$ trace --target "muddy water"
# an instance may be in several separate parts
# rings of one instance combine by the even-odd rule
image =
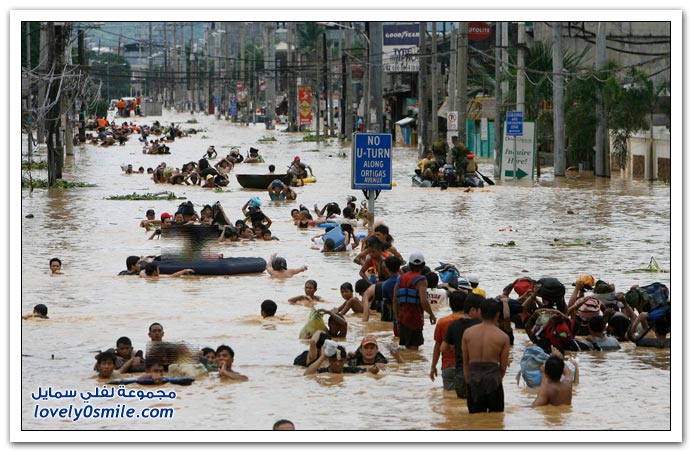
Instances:
[[[506,408],[503,414],[468,415],[465,402],[441,390],[441,379],[431,382],[428,376],[433,345],[433,326],[425,325],[425,345],[417,352],[404,352],[405,364],[391,365],[386,374],[374,377],[362,375],[304,377],[291,361],[307,346],[297,338],[309,311],[305,306],[287,304],[287,298],[301,293],[305,279],[316,279],[326,309],[341,304],[339,285],[359,278],[353,255],[324,255],[311,248],[310,238],[322,230],[297,230],[290,220],[290,208],[337,201],[343,207],[347,195],[364,196],[350,189],[350,151],[336,144],[303,143],[299,135],[267,130],[261,124],[245,128],[195,114],[203,133],[172,142],[170,156],[143,155],[136,139],[121,147],[79,147],[66,163],[65,179],[96,184],[94,188],[22,191],[21,261],[22,265],[21,309],[27,313],[39,301],[48,304],[50,321],[23,321],[21,329],[21,426],[30,430],[118,429],[167,430],[264,430],[280,418],[291,418],[300,429],[418,430],[443,429],[466,430],[669,430],[671,423],[671,362],[669,350],[637,349],[627,342],[617,353],[580,353],[581,385],[576,389],[572,407],[528,408],[536,392],[514,382],[522,352],[530,340],[518,331],[504,383]],[[502,183],[467,193],[459,189],[442,190],[411,187],[410,176],[418,155],[414,149],[394,149],[395,188],[381,194],[376,204],[376,217],[389,225],[401,254],[422,250],[428,263],[453,262],[463,271],[477,273],[488,296],[500,294],[502,287],[519,276],[555,276],[567,284],[586,271],[625,290],[630,285],[660,281],[670,286],[670,274],[632,272],[647,266],[652,255],[663,269],[671,268],[670,186],[615,179],[595,181],[587,175],[556,180],[544,169],[542,182]],[[229,344],[235,351],[235,369],[249,377],[248,383],[226,383],[213,376],[198,379],[191,387],[177,387],[175,400],[92,400],[93,406],[171,407],[176,411],[174,419],[139,419],[135,422],[85,418],[77,422],[34,418],[37,403],[30,396],[40,386],[85,391],[97,385],[91,374],[94,351],[114,346],[118,336],[130,336],[136,349],[146,348],[148,325],[156,321],[164,325],[166,340],[186,342],[192,348]],[[200,207],[220,200],[232,221],[241,217],[241,205],[257,194],[279,240],[216,247],[227,256],[270,256],[274,251],[287,258],[289,267],[308,265],[308,271],[288,280],[276,281],[263,274],[250,276],[162,278],[158,281],[114,276],[125,267],[126,256],[156,254],[162,245],[137,226],[148,208],[172,213],[181,201],[111,201],[106,196],[171,190]],[[264,173],[270,162],[282,173],[296,154],[313,168],[318,182],[298,189],[297,202],[270,202],[266,193],[243,190],[234,179],[221,194],[193,187],[155,185],[147,175],[122,175],[121,162],[150,168],[165,160],[172,167],[199,158],[212,143],[224,155],[231,146],[258,147],[268,163],[237,165],[235,172]],[[354,350],[365,333],[377,334],[381,345],[392,341],[391,325],[350,316],[346,349]],[[279,304],[278,318],[262,321],[259,314],[261,300],[270,298]],[[193,117],[188,113],[171,113],[163,118],[138,119],[134,122],[184,122]],[[60,256],[65,274],[57,278],[48,276],[48,259]],[[39,401],[40,407],[64,407],[67,401]],[[481,163],[481,172],[492,176],[491,162]],[[450,312],[448,306],[437,307],[438,319]],[[276,142],[258,143],[258,138],[275,136]]]

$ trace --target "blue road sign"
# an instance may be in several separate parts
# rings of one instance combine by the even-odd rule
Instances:
[[[352,181],[351,188],[359,190],[391,190],[392,186],[392,161],[391,157],[392,149],[392,138],[391,134],[370,133],[356,133],[352,152]]]
[[[506,123],[507,125],[506,136],[523,136],[523,112],[519,111],[506,111]]]

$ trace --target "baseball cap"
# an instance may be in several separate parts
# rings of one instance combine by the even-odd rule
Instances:
[[[412,252],[409,258],[409,262],[410,264],[419,265],[425,263],[425,259],[422,253],[418,252]]]
[[[277,180],[275,180],[272,182],[272,186],[275,187],[281,187],[281,181]]]
[[[467,281],[472,284],[475,284],[479,283],[479,278],[477,274],[470,274],[466,276]]]
[[[377,347],[377,338],[373,335],[367,335],[362,339],[361,344],[361,346],[363,346],[367,344],[375,344]]]
[[[457,285],[457,289],[465,289],[470,291],[474,289],[466,279],[459,279]]]
[[[161,221],[163,221],[167,218],[171,218],[173,216],[170,213],[166,212],[165,212],[161,214]]]
[[[295,156],[294,161],[299,161],[300,159],[300,157],[299,156]]]
[[[206,181],[207,180],[213,179],[214,176],[212,174],[208,174],[206,177]]]

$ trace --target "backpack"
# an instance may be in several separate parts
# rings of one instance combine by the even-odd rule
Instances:
[[[648,312],[660,304],[667,303],[669,298],[669,289],[664,284],[657,282],[644,286],[632,288],[625,294],[625,301],[639,312]]]
[[[517,384],[519,384],[521,378],[523,378],[527,386],[531,388],[539,387],[542,377],[541,366],[546,362],[550,355],[546,353],[541,347],[534,346],[525,348],[520,364],[520,369],[516,377]]]
[[[458,277],[461,275],[454,265],[440,262],[440,266],[434,269],[438,272],[440,282],[448,284],[456,288]]]
[[[557,310],[561,310],[564,304],[565,286],[556,278],[547,277],[539,279],[536,283],[541,286],[537,294],[542,298],[544,302],[548,302],[549,305],[557,305]]]
[[[545,326],[542,335],[550,344],[561,350],[570,350],[574,349],[573,343],[574,337],[573,333],[575,323],[574,319],[561,316],[554,316]]]
[[[541,367],[547,360],[550,356],[549,354],[544,352],[540,347],[527,347],[524,351],[520,365],[520,370],[516,375],[517,386],[523,377],[527,387],[534,388],[540,386],[542,379]],[[573,380],[574,378],[576,369],[571,362],[565,362],[565,364],[570,370]]]

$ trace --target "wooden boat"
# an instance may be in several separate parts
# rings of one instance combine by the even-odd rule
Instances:
[[[277,179],[281,181],[286,185],[290,185],[293,176],[289,174],[236,174],[237,181],[243,188],[263,190],[267,190],[268,186],[272,181]]]

